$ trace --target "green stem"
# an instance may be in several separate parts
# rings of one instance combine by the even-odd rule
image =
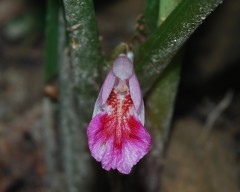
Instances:
[[[61,63],[60,78],[60,135],[62,154],[62,161],[64,177],[64,181],[66,182],[66,187],[64,191],[73,192],[84,191],[95,191],[99,189],[98,181],[96,181],[96,166],[94,165],[88,149],[86,131],[87,125],[90,120],[95,100],[96,100],[99,89],[99,85],[96,83],[99,77],[99,67],[104,64],[100,48],[95,17],[94,13],[93,2],[90,0],[64,0],[65,17],[67,26],[68,38],[69,47],[65,49],[62,53],[64,56]]]
[[[90,0],[64,0],[65,14],[66,19],[67,23],[67,28],[69,33],[70,51],[71,62],[73,70],[73,77],[76,100],[78,105],[79,114],[79,118],[81,121],[81,127],[86,128],[87,123],[90,119],[92,111],[93,106],[99,90],[99,85],[95,85],[99,77],[99,70],[100,66],[104,64],[104,61],[101,52],[96,23],[93,5],[93,2]]]

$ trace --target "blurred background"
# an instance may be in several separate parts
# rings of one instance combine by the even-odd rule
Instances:
[[[185,44],[185,54],[182,69],[178,95],[176,101],[175,113],[172,124],[171,133],[163,162],[164,166],[162,176],[159,180],[163,192],[183,191],[188,192],[240,192],[240,186],[240,43],[240,0],[225,0],[203,23]],[[42,133],[43,126],[42,121],[42,101],[45,84],[44,80],[44,39],[46,15],[46,1],[20,0],[0,0],[0,192],[43,192],[47,190],[45,182],[46,168],[44,161],[44,143]],[[111,0],[99,1],[95,0],[95,7],[99,31],[104,54],[109,55],[112,49],[121,42],[130,42],[134,32],[137,18],[144,11],[144,1],[134,0]]]

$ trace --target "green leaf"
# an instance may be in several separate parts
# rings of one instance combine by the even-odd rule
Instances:
[[[158,24],[159,10],[159,4],[160,0],[147,0],[146,3],[145,9],[144,11],[144,15],[146,22],[147,29],[150,34],[154,32],[156,29]]]
[[[153,134],[154,148],[156,148],[159,153],[159,157],[160,159],[163,152],[164,147],[164,143],[166,140],[169,131],[168,131],[174,107],[175,96],[176,96],[178,84],[180,77],[179,72],[180,74],[180,68],[183,54],[182,52],[176,55],[167,68],[161,75],[157,80],[153,87],[147,96],[146,106],[147,116],[147,122],[148,126]],[[160,3],[159,16],[158,21],[158,25],[162,24],[161,18],[167,18],[171,12],[177,5],[179,0],[161,0]]]
[[[47,81],[57,74],[58,66],[58,22],[59,4],[59,0],[48,0],[47,3],[47,14],[46,23],[45,42],[45,62],[44,66],[45,70],[45,81]]]
[[[149,126],[152,131],[156,133],[151,135],[157,136],[152,139],[156,142],[153,143],[161,143],[161,145],[154,145],[154,147],[161,146],[162,148],[157,150],[162,154],[164,144],[163,144],[166,140],[169,131],[168,131],[171,120],[172,114],[174,107],[175,96],[176,96],[178,84],[180,77],[180,68],[183,54],[182,53],[177,54],[166,69],[157,80],[150,92],[147,96],[146,109],[147,107],[147,119],[151,122]],[[170,13],[172,12],[179,2],[179,0],[161,0],[160,5],[158,22],[159,26],[162,22],[163,18],[167,18]]]
[[[153,142],[152,149],[146,158],[145,163],[145,170],[143,174],[148,174],[148,180],[154,181],[154,178],[160,178],[161,174],[162,161],[166,142],[168,139],[170,128],[170,124],[174,108],[175,96],[176,98],[178,84],[180,77],[180,68],[183,54],[179,52],[174,58],[167,68],[156,81],[148,94],[147,94],[145,103],[146,107],[146,127],[150,130]],[[160,0],[160,7],[158,17],[158,25],[162,24],[161,18],[167,18],[171,11],[175,8],[177,4],[176,0]],[[145,186],[146,190],[151,191],[159,191],[159,181],[149,183]]]
[[[160,4],[159,13],[158,25],[159,25],[166,20],[166,19],[173,10],[178,4],[181,1],[179,0],[160,0]]]
[[[144,44],[140,46],[137,52],[137,60],[136,73],[137,73],[144,92],[145,93],[150,89],[154,82],[162,71],[170,62],[174,56],[180,48],[189,37],[203,21],[223,0],[182,0],[179,4],[156,31],[149,38]]]
[[[146,106],[147,116],[147,127],[151,127],[151,131],[153,132],[160,131],[161,137],[160,135],[161,138],[159,142],[164,142],[168,134],[167,131],[168,133],[169,126],[173,111],[175,98],[177,91],[178,84],[180,77],[179,72],[180,74],[180,66],[182,59],[182,55],[183,57],[182,51],[181,51],[176,55],[171,63],[166,69],[157,81],[157,82],[147,96]],[[158,135],[156,134],[152,134],[153,136]]]

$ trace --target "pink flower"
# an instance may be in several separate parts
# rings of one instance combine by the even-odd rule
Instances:
[[[132,168],[142,157],[148,153],[151,143],[151,139],[149,134],[143,126],[144,124],[144,105],[138,81],[134,71],[132,61],[124,54],[120,54],[114,62],[112,67],[105,80],[95,104],[92,120],[89,125],[87,130],[89,149],[90,147],[91,154],[96,160],[102,163],[102,167],[106,170],[115,169],[124,174],[129,174]]]

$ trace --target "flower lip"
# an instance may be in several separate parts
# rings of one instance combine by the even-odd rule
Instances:
[[[89,148],[90,148],[91,154],[96,160],[102,163],[102,167],[106,170],[115,169],[124,174],[129,174],[133,166],[137,164],[137,162],[147,154],[150,149],[151,143],[151,138],[149,134],[143,126],[141,121],[137,112],[133,106],[133,102],[131,98],[129,89],[125,95],[120,96],[117,90],[114,88],[109,97],[104,107],[103,106],[103,111],[96,115],[91,121],[88,127],[87,131]]]
[[[113,63],[113,74],[117,77],[123,81],[128,79],[132,76],[133,72],[133,65],[130,59],[129,60],[125,54],[122,54],[117,57],[117,58]]]

